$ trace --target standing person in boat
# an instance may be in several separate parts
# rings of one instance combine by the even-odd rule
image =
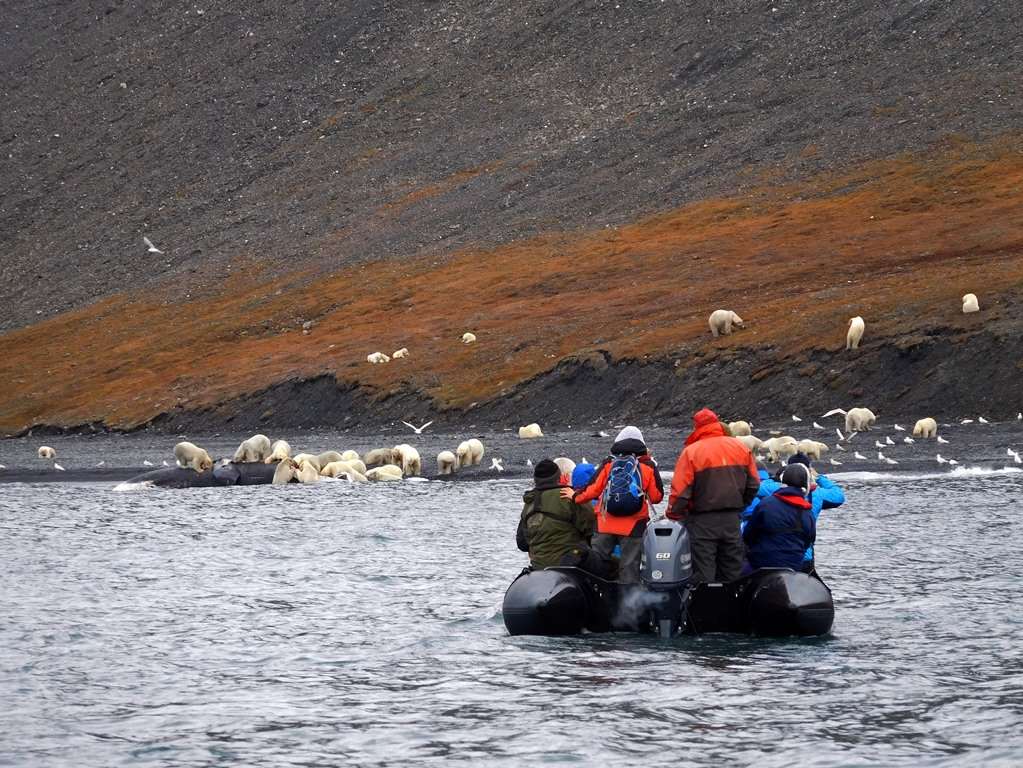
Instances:
[[[656,464],[649,453],[640,430],[634,426],[626,426],[617,436],[611,448],[611,454],[599,466],[587,485],[573,494],[565,492],[563,496],[580,505],[597,500],[596,518],[597,532],[593,540],[593,549],[609,558],[616,546],[620,546],[619,580],[624,583],[638,583],[643,537],[649,518],[650,505],[662,501],[664,494],[663,484]]]
[[[590,551],[590,541],[595,525],[594,512],[591,507],[573,503],[570,498],[564,498],[561,491],[573,489],[562,484],[561,469],[550,459],[544,459],[536,464],[534,471],[534,488],[526,491],[523,497],[524,504],[516,535],[517,546],[522,551],[529,553],[531,568],[538,569],[561,565],[576,566],[600,576],[608,576],[608,565]]]
[[[812,504],[807,497],[811,488],[810,468],[800,463],[790,463],[781,474],[780,487],[769,495],[760,499],[744,527],[742,537],[746,545],[747,557],[752,568],[789,568],[797,571],[802,567],[804,552],[813,546],[816,534],[816,525],[812,510]]]
[[[797,453],[788,460],[788,465],[801,464],[810,470],[810,490],[808,498],[811,503],[811,513],[816,524],[822,510],[836,508],[844,504],[845,500],[844,490],[825,475],[816,472],[809,457],[802,453]],[[756,498],[746,509],[743,515],[744,521],[749,519],[763,498],[771,495],[782,487],[780,481],[771,479],[763,469],[761,475],[761,484]],[[815,555],[814,546],[810,545],[806,549],[799,569],[810,574],[815,573]]]
[[[691,541],[694,580],[705,582],[727,582],[740,577],[743,561],[743,547],[740,536],[740,516],[756,495],[760,482],[754,458],[748,448],[736,438],[729,436],[713,411],[705,408],[693,415],[694,430],[688,437],[676,464],[668,505],[667,517],[684,522]]]

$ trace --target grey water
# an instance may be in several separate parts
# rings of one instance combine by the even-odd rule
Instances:
[[[499,612],[503,591],[526,561],[513,544],[524,481],[295,486],[117,492],[112,483],[10,484],[0,489],[0,764],[34,766],[221,766],[457,764],[520,765],[527,763],[745,765],[1023,765],[1023,613],[1020,609],[1023,474],[994,472],[961,476],[853,476],[845,480],[847,505],[821,514],[818,567],[835,592],[836,618],[832,636],[810,640],[774,640],[718,635],[665,641],[629,634],[552,638],[508,637]]]

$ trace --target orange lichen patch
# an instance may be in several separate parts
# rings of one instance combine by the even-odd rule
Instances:
[[[488,173],[492,173],[503,165],[502,161],[481,165],[455,172],[439,181],[414,190],[408,193],[394,201],[384,205],[381,212],[388,211],[395,213],[424,200],[451,192],[476,177]]]
[[[462,406],[494,396],[572,356],[605,350],[618,359],[668,357],[684,368],[710,356],[770,347],[782,362],[813,348],[841,349],[849,316],[862,315],[867,321],[866,344],[936,327],[978,329],[997,310],[997,298],[1023,290],[1023,157],[1016,142],[985,146],[948,145],[928,156],[880,162],[845,173],[732,198],[703,201],[619,227],[579,233],[556,233],[492,249],[458,251],[440,263],[432,259],[353,266],[320,280],[297,274],[286,283],[234,278],[220,294],[180,304],[154,297],[120,296],[0,337],[0,377],[11,384],[0,394],[0,430],[14,431],[36,423],[74,424],[101,419],[120,428],[138,424],[176,406],[205,407],[283,380],[327,373],[383,394],[403,388],[418,389],[445,405]],[[731,337],[711,340],[706,317],[715,308],[735,309],[748,326]],[[409,347],[411,357],[375,367],[366,363],[367,353]],[[984,313],[961,315],[960,295],[978,292]],[[458,342],[466,329],[479,336],[476,345]],[[302,319],[317,320],[309,336],[301,332]]]

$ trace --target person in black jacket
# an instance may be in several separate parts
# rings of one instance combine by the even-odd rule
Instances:
[[[806,498],[810,485],[809,469],[801,464],[790,464],[784,470],[780,479],[782,487],[769,496],[763,498],[753,511],[743,532],[743,539],[747,548],[747,558],[752,568],[782,567],[798,570],[802,567],[804,553],[815,541],[816,525],[812,510],[812,503]]]

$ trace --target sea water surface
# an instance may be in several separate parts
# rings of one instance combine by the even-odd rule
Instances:
[[[559,638],[508,637],[499,612],[503,591],[525,563],[513,542],[524,482],[349,484],[115,492],[111,484],[8,485],[0,488],[0,702],[0,765],[216,766],[582,763],[590,765],[1023,765],[1023,615],[1019,593],[1023,564],[1020,473],[985,474],[839,477],[849,496],[844,509],[824,511],[819,525],[818,567],[835,592],[836,619],[832,636],[809,640],[772,640],[720,635],[664,641],[629,634]]]

